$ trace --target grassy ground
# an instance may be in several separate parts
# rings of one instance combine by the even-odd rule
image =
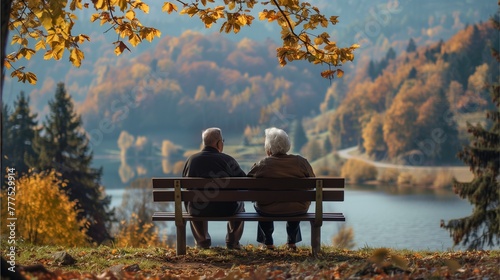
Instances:
[[[312,256],[308,247],[301,247],[296,251],[290,251],[284,248],[278,248],[273,251],[265,251],[250,245],[240,250],[230,250],[220,247],[204,250],[189,248],[186,256],[176,256],[174,249],[166,248],[116,248],[105,246],[94,248],[69,248],[46,246],[35,246],[27,244],[18,245],[18,254],[16,263],[30,269],[29,265],[40,264],[50,272],[23,272],[28,278],[35,279],[212,279],[384,279],[500,279],[500,250],[488,251],[455,251],[441,252],[376,249],[367,248],[354,251],[322,247],[323,251],[316,259]],[[64,264],[54,258],[54,254],[60,251],[66,251],[77,261],[73,264]],[[6,246],[2,246],[2,255],[6,256]]]

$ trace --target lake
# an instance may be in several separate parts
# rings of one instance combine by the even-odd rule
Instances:
[[[400,249],[427,250],[433,250],[444,251],[452,248],[452,241],[448,232],[440,227],[440,219],[447,220],[466,216],[471,213],[472,207],[468,202],[459,198],[451,190],[437,190],[417,188],[400,188],[392,186],[346,186],[345,201],[341,203],[325,203],[325,211],[343,212],[346,217],[346,225],[353,228],[356,248],[371,247],[384,247]],[[160,161],[139,164],[142,168],[132,168],[134,175],[121,176],[119,171],[121,164],[119,160],[105,159],[99,159],[94,162],[104,167],[103,183],[106,187],[107,194],[112,195],[112,206],[119,206],[124,187],[128,184],[121,182],[122,178],[128,178],[129,182],[138,177],[169,176],[162,173],[162,167]],[[224,240],[226,227],[224,222],[211,222],[209,228],[213,245],[225,245]],[[322,227],[322,244],[332,244],[332,237],[336,234],[341,223],[335,222],[325,222]],[[247,222],[241,243],[245,245],[250,244],[258,244],[255,240],[257,228],[257,222]],[[286,243],[285,222],[276,222],[274,237],[276,246]],[[310,245],[310,226],[307,222],[301,224],[303,240],[299,245]],[[168,234],[175,234],[174,222],[168,224]],[[194,243],[188,228],[188,246]],[[249,202],[246,206],[246,211],[254,211],[253,206]],[[314,210],[314,204],[309,209]],[[464,249],[458,246],[454,249]]]

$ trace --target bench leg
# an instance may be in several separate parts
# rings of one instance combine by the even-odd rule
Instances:
[[[176,247],[177,245],[176,252],[177,250],[177,255],[185,255],[186,253],[186,223],[181,224],[183,225],[176,225],[177,243]]]
[[[311,221],[311,237],[312,255],[316,257],[320,251],[321,241],[321,227],[316,226],[314,225],[314,221]]]

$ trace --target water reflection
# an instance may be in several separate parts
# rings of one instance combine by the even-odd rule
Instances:
[[[359,184],[357,185],[347,185],[345,189],[352,190],[361,191],[382,192],[389,195],[432,195],[445,198],[449,197],[451,198],[456,196],[452,189],[448,188],[436,188],[421,186],[417,186],[385,185],[374,184],[368,185],[364,184]]]

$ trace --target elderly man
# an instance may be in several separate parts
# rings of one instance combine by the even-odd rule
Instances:
[[[296,177],[300,178],[307,177],[316,177],[311,166],[306,159],[298,155],[287,154],[291,146],[289,138],[285,131],[273,127],[265,130],[265,149],[267,157],[261,160],[253,166],[248,174],[249,177],[275,178],[286,177]],[[254,206],[257,212],[261,215],[277,215],[290,216],[303,214],[307,212],[311,202],[259,202],[257,201]],[[274,225],[272,221],[270,222],[259,222],[258,226],[257,241],[263,244],[263,248],[274,249],[273,238]],[[287,246],[294,251],[296,248],[296,243],[302,240],[299,221],[289,221],[286,226],[287,236]]]
[[[224,146],[224,141],[220,128],[207,128],[202,134],[203,149],[199,152],[190,156],[185,164],[183,172],[183,177],[197,177],[210,178],[233,177],[246,177],[245,173],[240,167],[236,160],[227,154],[222,153]],[[243,202],[206,202],[201,197],[199,202],[188,203],[186,206],[187,211],[194,216],[230,216],[236,213],[245,211]],[[205,249],[211,247],[211,238],[208,229],[208,222],[203,221],[190,222],[193,236],[197,247]],[[226,245],[228,249],[240,249],[239,241],[242,235],[244,226],[244,222],[228,222],[227,226]],[[214,192],[211,188],[209,192]]]

